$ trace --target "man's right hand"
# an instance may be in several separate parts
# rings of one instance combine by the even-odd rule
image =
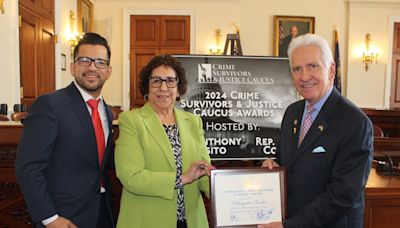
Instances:
[[[60,217],[55,220],[47,225],[46,224],[46,228],[79,228],[76,225],[69,220],[65,218],[60,216]]]
[[[268,169],[272,169],[274,167],[279,167],[279,163],[278,165],[274,160],[270,159],[268,159],[264,161],[263,160],[262,167],[267,167]]]

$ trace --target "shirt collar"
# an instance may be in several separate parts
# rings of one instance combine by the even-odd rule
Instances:
[[[316,111],[316,113],[319,113],[320,110],[332,92],[333,90],[333,86],[331,86],[331,87],[328,91],[319,101],[314,104],[314,108]],[[305,106],[305,108],[310,104],[306,99]]]
[[[74,80],[74,83],[84,100],[86,104],[86,102],[91,99],[96,99],[97,101],[99,98],[101,102],[100,103],[103,101],[103,97],[100,95],[99,97],[95,98],[94,98],[83,89],[80,87],[78,83]]]

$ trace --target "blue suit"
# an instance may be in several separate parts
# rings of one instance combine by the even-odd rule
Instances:
[[[111,110],[105,105],[107,112],[108,126],[110,131],[101,168],[99,164],[96,139],[89,111],[81,95],[75,85],[71,83],[68,87],[38,98],[32,106],[28,116],[24,121],[24,129],[19,144],[16,165],[17,179],[33,220],[40,225],[42,220],[57,214],[70,220],[79,227],[96,227],[100,206],[100,182],[102,178],[106,192],[108,202],[110,215],[112,216],[111,189],[108,173],[109,167],[113,164],[112,143],[112,117]]]
[[[297,227],[310,228],[314,227],[333,228],[363,228],[364,204],[364,190],[369,173],[373,154],[373,139],[372,124],[368,117],[357,107],[333,89],[330,95],[317,116],[299,148],[298,141],[304,107],[304,99],[289,106],[285,113],[281,128],[278,163],[287,167],[287,186],[288,218],[284,223],[284,228]]]

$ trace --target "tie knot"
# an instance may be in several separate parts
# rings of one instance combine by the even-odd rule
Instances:
[[[97,110],[100,99],[99,100],[93,99],[91,99],[87,101],[88,104],[92,110]]]
[[[308,104],[310,105],[307,105],[306,110],[307,108],[307,113],[311,113],[315,110],[313,105],[312,104]]]

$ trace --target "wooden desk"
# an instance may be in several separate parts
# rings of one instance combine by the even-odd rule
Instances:
[[[374,138],[374,158],[378,160],[384,161],[388,161],[387,155],[388,156],[392,159],[394,165],[399,166],[400,164],[400,138],[389,138],[385,137],[383,138]]]
[[[15,162],[18,142],[22,132],[23,127],[20,122],[8,121],[6,122],[0,122],[0,195],[0,227],[33,227],[30,223],[30,217],[28,212],[22,195],[19,190],[16,180],[15,173]]]
[[[379,175],[376,171],[375,167],[373,167],[370,172],[370,173],[365,192],[365,228],[379,228],[383,227],[388,228],[398,228],[400,223],[400,176],[385,176]]]
[[[363,108],[364,113],[370,118],[374,125],[377,125],[382,128],[383,132],[386,137],[400,137],[400,109],[393,109],[383,110],[375,109]]]

